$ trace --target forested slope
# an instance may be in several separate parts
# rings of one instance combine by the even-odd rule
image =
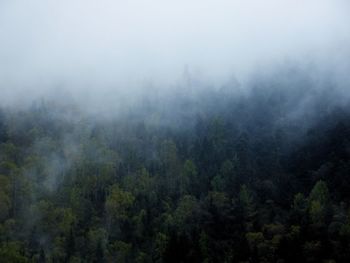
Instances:
[[[161,101],[153,100],[151,94],[123,114],[104,116],[86,114],[77,107],[42,101],[24,109],[2,108],[0,116],[0,262],[329,262],[350,262],[350,117],[347,103],[338,103],[336,96],[324,89],[317,89],[306,80],[299,77],[292,81],[271,83],[264,81],[247,93],[238,94],[226,89],[204,89],[191,96],[175,91]]]

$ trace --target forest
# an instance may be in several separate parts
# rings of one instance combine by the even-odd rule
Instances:
[[[288,70],[266,78],[257,78],[251,82],[249,92],[236,92],[238,84],[230,83],[219,89],[209,88],[191,89],[191,85],[169,91],[165,94],[141,96],[137,102],[118,114],[101,115],[84,112],[76,104],[45,100],[37,100],[28,107],[18,108],[2,107],[0,113],[0,262],[7,262],[198,262],[350,262],[350,121],[349,102],[333,90],[333,82],[320,84],[303,71]]]

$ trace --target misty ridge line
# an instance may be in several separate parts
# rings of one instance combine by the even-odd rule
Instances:
[[[14,105],[1,107],[7,117],[19,115],[36,114],[56,127],[68,125],[76,132],[80,128],[88,132],[98,125],[111,125],[119,123],[130,123],[131,126],[141,124],[153,128],[182,130],[189,131],[194,128],[199,118],[230,118],[237,126],[241,126],[242,130],[246,130],[248,126],[258,124],[273,129],[279,126],[289,125],[300,126],[296,134],[301,134],[321,120],[336,111],[350,112],[350,101],[343,89],[348,85],[339,85],[332,73],[322,74],[295,65],[293,66],[285,66],[268,74],[264,72],[254,76],[243,86],[234,78],[220,87],[209,86],[188,72],[184,73],[184,78],[176,88],[166,89],[154,87],[143,89],[138,93],[133,93],[124,92],[121,97],[117,92],[107,98],[102,97],[83,100],[78,96],[75,97],[68,92],[57,91],[47,96],[28,101],[29,103],[20,106]],[[22,121],[30,125],[30,119]]]
[[[101,111],[101,101],[86,102],[76,101],[68,92],[62,96],[52,95],[47,98],[43,97],[33,101],[25,107],[3,107],[1,111],[12,140],[22,142],[21,135],[25,130],[33,140],[24,148],[24,154],[31,153],[40,158],[41,167],[47,176],[42,184],[46,191],[53,193],[58,190],[68,174],[75,169],[77,163],[83,161],[82,157],[100,164],[120,165],[125,160],[111,152],[101,151],[101,146],[118,150],[125,143],[129,143],[127,133],[139,130],[148,134],[178,134],[184,136],[190,136],[202,122],[216,122],[233,130],[232,137],[247,133],[252,138],[269,137],[277,131],[283,131],[285,141],[279,146],[288,154],[308,140],[308,133],[320,125],[332,127],[338,122],[349,117],[350,111],[350,100],[342,95],[341,90],[336,84],[331,74],[325,76],[294,65],[283,67],[269,74],[264,73],[255,75],[244,88],[235,78],[219,88],[206,85],[187,71],[178,89],[153,89],[157,92],[133,94],[132,100],[128,100],[130,94],[122,99],[116,95]],[[158,144],[150,146],[150,161],[159,159]],[[35,166],[22,171],[29,178],[35,178],[38,173]],[[206,129],[211,129],[209,125]]]
[[[347,72],[350,68],[347,64],[341,67],[332,67],[333,63],[325,66],[312,63],[284,62],[268,67],[260,67],[255,72],[244,78],[239,79],[232,75],[221,83],[209,82],[202,74],[192,71],[186,66],[180,79],[171,85],[160,85],[151,81],[131,86],[109,87],[77,87],[61,84],[54,87],[46,86],[44,95],[28,91],[26,96],[14,93],[10,95],[5,93],[2,100],[0,106],[11,109],[26,109],[40,104],[75,111],[107,117],[119,116],[148,104],[155,110],[171,110],[172,105],[183,102],[199,106],[211,93],[216,95],[219,100],[224,99],[228,96],[236,101],[240,99],[249,103],[249,99],[260,94],[265,98],[283,92],[284,99],[289,106],[290,113],[297,110],[301,104],[311,104],[321,96],[329,96],[327,104],[343,106],[347,104],[350,96]]]

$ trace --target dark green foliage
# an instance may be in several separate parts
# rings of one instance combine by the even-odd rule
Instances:
[[[266,90],[266,94],[258,91],[247,97],[235,97],[212,91],[197,95],[201,100],[197,104],[186,97],[167,100],[167,110],[160,104],[134,110],[125,116],[98,120],[78,112],[44,104],[23,112],[7,110],[0,112],[0,262],[7,262],[260,262],[350,262],[350,256],[350,132],[350,119],[346,109],[332,108],[327,112],[319,111],[319,117],[308,115],[302,118],[287,118],[292,108],[305,94],[301,89],[290,95],[287,90]],[[183,117],[182,105],[188,105],[192,117]]]

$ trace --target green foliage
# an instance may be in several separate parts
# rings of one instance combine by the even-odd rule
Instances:
[[[127,191],[123,191],[119,186],[120,185],[113,185],[110,189],[109,195],[107,196],[106,203],[105,205],[107,214],[109,218],[117,220],[126,220],[128,217],[128,212],[131,207],[132,206],[135,199],[133,195]]]
[[[311,202],[317,201],[321,204],[319,205],[326,205],[329,201],[329,191],[327,186],[325,182],[321,180],[317,182],[313,188],[309,196],[310,203]]]
[[[158,233],[155,238],[154,246],[154,261],[157,262],[163,262],[163,257],[167,248],[169,241],[169,239],[167,235],[163,233]]]
[[[8,218],[11,207],[11,201],[9,197],[4,191],[0,189],[0,222],[4,221],[7,217]]]
[[[249,232],[245,235],[249,246],[252,251],[256,249],[257,249],[258,245],[264,242],[264,238],[263,233],[259,232]]]
[[[327,210],[329,203],[329,198],[330,200],[328,188],[325,182],[323,181],[318,181],[313,188],[310,194],[309,199],[309,212],[312,223],[320,226],[325,223],[326,218],[327,214]]]
[[[197,201],[194,197],[189,195],[186,195],[182,197],[182,198],[179,202],[179,203],[174,213],[174,222],[177,228],[179,233],[185,234],[189,235],[194,228],[195,228],[197,221],[199,217],[199,209],[200,209],[199,205]]]
[[[254,218],[256,214],[255,203],[254,205],[253,197],[250,190],[248,189],[246,185],[242,185],[238,197],[239,203],[242,209],[243,214],[243,218],[245,221],[247,230],[248,230],[252,229],[253,225]]]
[[[63,109],[50,109],[49,105],[20,112],[6,112],[6,118],[1,119],[0,150],[0,262],[122,262],[150,263],[155,262],[191,262],[195,263],[240,262],[350,262],[350,182],[347,178],[350,170],[349,151],[350,124],[349,116],[340,114],[329,120],[326,114],[322,122],[289,123],[283,119],[289,115],[276,105],[280,99],[270,94],[256,94],[258,103],[246,104],[243,98],[239,102],[227,97],[223,104],[214,93],[205,95],[197,103],[205,106],[190,119],[183,117],[182,107],[192,106],[190,102],[181,103],[181,114],[174,116],[170,105],[154,112],[155,105],[136,113],[132,111],[124,117],[97,120],[77,112],[68,117]],[[300,140],[299,135],[308,134]],[[338,118],[343,118],[338,126]]]
[[[108,247],[110,261],[123,262],[132,262],[130,261],[131,255],[132,250],[131,252],[132,247],[131,244],[122,241],[118,241],[118,240],[109,245],[109,249]],[[138,259],[141,260],[141,258]]]
[[[292,208],[292,209],[296,211],[296,212],[303,213],[306,211],[307,207],[307,201],[303,194],[299,193],[294,196],[294,198]]]
[[[13,242],[7,243],[1,243],[0,246],[0,258],[2,262],[21,263],[25,263],[30,262],[21,252],[22,250],[20,244],[17,242]]]

